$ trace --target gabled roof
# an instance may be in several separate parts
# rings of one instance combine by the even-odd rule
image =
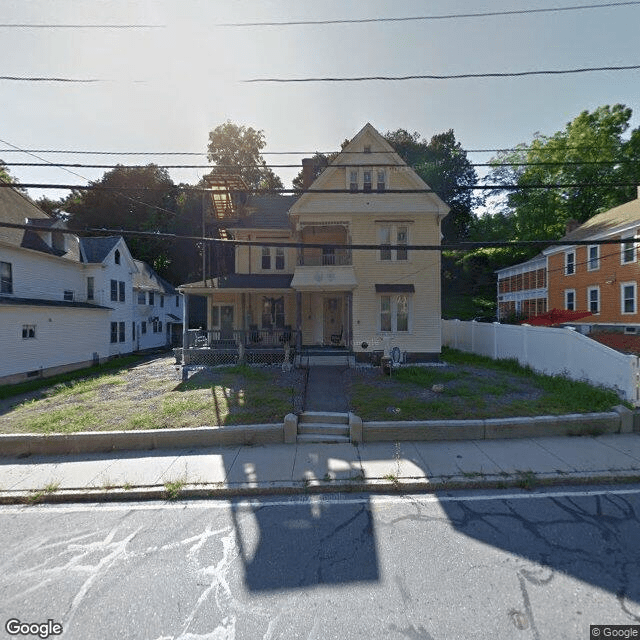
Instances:
[[[0,221],[15,224],[25,224],[29,218],[32,222],[41,221],[47,224],[52,220],[50,216],[43,211],[24,195],[12,188],[6,187],[0,188]],[[18,247],[22,245],[23,239],[25,235],[25,231],[21,229],[13,229],[4,227],[0,227],[0,240]]]
[[[229,228],[232,229],[289,229],[289,219],[288,215],[289,209],[293,206],[300,196],[264,195],[266,196],[250,196],[247,201],[245,208],[246,214],[230,223]]]
[[[365,167],[379,165],[385,165],[389,167],[398,167],[408,185],[409,194],[415,198],[426,198],[430,203],[430,208],[437,211],[438,215],[444,217],[451,208],[434,192],[417,193],[411,194],[410,190],[430,190],[429,186],[410,168],[393,148],[371,124],[367,123],[329,164],[310,186],[308,191],[321,190],[327,188],[338,171],[343,171],[344,165]],[[374,192],[365,194],[359,192],[339,194],[344,203],[357,203],[363,198],[388,197],[384,195],[379,196]],[[314,196],[304,193],[292,208],[291,214],[297,215],[303,212]]]
[[[86,237],[80,238],[80,242],[82,261],[88,263],[102,263],[108,255],[118,243],[122,239],[121,236],[110,236],[108,237]]]
[[[172,285],[157,274],[150,265],[142,261],[133,259],[138,271],[133,276],[133,285],[134,289],[149,291],[159,291],[168,295],[176,295],[177,291]]]
[[[600,214],[594,216],[577,228],[563,237],[562,240],[583,240],[596,239],[597,236],[604,236],[615,233],[616,231],[635,224],[640,226],[640,197],[636,199],[613,208]]]

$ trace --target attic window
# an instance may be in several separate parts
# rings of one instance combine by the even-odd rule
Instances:
[[[119,265],[120,263],[120,254],[119,250],[116,250],[114,256],[115,260],[115,264]]]
[[[364,147],[364,153],[371,153],[371,146],[369,145],[365,146]]]

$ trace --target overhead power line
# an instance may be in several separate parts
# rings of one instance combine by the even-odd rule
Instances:
[[[141,204],[161,212],[174,215],[176,213],[157,205],[152,205],[126,195],[120,192],[115,193],[126,200],[135,204]],[[24,152],[39,160],[43,161],[48,165],[56,166],[55,163],[50,162],[32,152],[23,149],[5,140],[0,139],[0,142],[13,148],[13,150]],[[60,167],[63,171],[80,178],[84,180],[89,180],[87,177],[63,167]],[[0,186],[4,186],[2,181],[0,179]]]
[[[468,163],[472,167],[495,167],[540,166],[562,166],[603,165],[608,166],[622,164],[640,164],[640,160],[626,159],[619,160],[571,161],[512,162],[480,163]],[[50,162],[8,162],[1,165],[11,167],[91,168],[96,169],[144,169],[151,165],[133,164],[135,165],[111,164],[56,163]],[[161,165],[152,163],[154,167],[161,169],[218,169],[233,170],[251,168],[259,169],[296,168],[302,168],[301,163],[291,164],[254,164],[230,165],[191,164]],[[407,166],[414,168],[428,166],[443,166],[447,161],[430,161]],[[365,166],[372,168],[389,168],[389,163],[372,163]],[[339,164],[325,165],[334,168],[352,168],[353,164]]]
[[[617,66],[590,67],[558,70],[534,70],[518,72],[501,72],[434,75],[380,76],[329,77],[289,78],[255,78],[243,80],[244,83],[298,83],[321,82],[351,82],[374,81],[396,81],[419,80],[438,80],[486,78],[521,77],[528,76],[578,74],[591,72],[635,70],[640,69],[640,65],[623,65]]]
[[[32,153],[55,154],[100,155],[133,156],[205,156],[209,155],[205,152],[181,151],[177,152],[165,151],[116,151],[94,150],[19,149],[1,149],[0,153]],[[349,155],[355,155],[369,153],[364,151],[322,151],[315,150],[311,151],[263,151],[260,155],[307,155],[311,156],[318,154],[327,156],[336,153],[345,153]],[[493,153],[515,151],[525,151],[539,147],[524,146],[495,148],[461,149],[464,153]],[[589,145],[576,146],[562,146],[561,150],[597,150],[604,147]]]
[[[225,245],[260,247],[277,247],[306,249],[313,248],[326,248],[360,250],[386,250],[429,251],[472,250],[478,248],[514,247],[521,246],[531,247],[536,246],[573,246],[596,245],[620,245],[627,243],[629,239],[614,238],[599,240],[569,240],[483,241],[460,241],[455,243],[416,245],[362,244],[312,243],[292,241],[278,242],[260,240],[242,240],[178,234],[155,231],[145,231],[128,229],[106,228],[60,228],[55,230],[62,233],[83,235],[89,233],[105,235],[126,235],[158,238],[170,240],[188,240]],[[40,226],[36,224],[25,224],[0,222],[0,227],[38,231],[51,231],[51,226]]]
[[[640,1],[628,1],[624,2],[617,2],[594,4],[576,5],[560,7],[481,12],[424,16],[349,19],[315,20],[256,22],[221,23],[215,26],[222,27],[247,27],[270,26],[291,26],[314,25],[349,24],[381,23],[419,21],[429,21],[474,18],[482,18],[499,16],[522,15],[544,13],[576,11],[636,5],[640,4]]]
[[[55,77],[38,77],[30,76],[32,77],[22,76],[0,76],[0,80],[9,81],[41,82],[77,83],[93,83],[106,82],[102,79],[90,78],[77,78]]]
[[[139,24],[67,24],[33,23],[0,23],[0,28],[6,29],[10,28],[31,29],[102,29],[106,30],[111,29],[148,29],[165,28],[167,25]]]
[[[30,183],[4,182],[0,181],[0,187],[73,190],[86,191],[90,190],[119,192],[124,191],[149,192],[165,192],[169,190],[188,191],[199,193],[233,193],[237,190],[214,189],[187,185],[174,185],[170,187],[114,187],[95,184],[83,185],[71,184]],[[637,187],[637,181],[615,181],[617,182],[533,183],[523,185],[517,184],[457,185],[459,190],[508,190],[541,189],[579,188],[594,187],[602,188],[615,187]],[[389,189],[381,190],[373,189],[369,192],[361,191],[354,192],[349,189],[314,189],[303,191],[295,189],[275,189],[271,188],[263,189],[243,189],[242,192],[255,195],[302,194],[349,194],[353,195],[382,196],[389,194],[405,194],[438,193],[432,189]]]

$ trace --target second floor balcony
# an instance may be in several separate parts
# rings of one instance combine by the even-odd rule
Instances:
[[[336,266],[352,266],[352,255],[351,250],[347,248],[343,249],[337,248],[311,248],[307,249],[298,249],[297,266],[327,267]]]

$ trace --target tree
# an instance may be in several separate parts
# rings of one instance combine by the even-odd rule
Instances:
[[[583,111],[562,130],[550,136],[537,133],[529,146],[519,145],[514,151],[501,153],[491,161],[495,166],[486,179],[491,183],[517,185],[522,188],[510,191],[506,199],[506,206],[515,219],[515,239],[526,240],[538,239],[549,240],[561,237],[569,220],[576,220],[581,224],[596,214],[635,198],[634,186],[608,186],[620,182],[638,183],[640,179],[640,130],[633,130],[629,139],[623,137],[629,126],[632,110],[618,103],[612,107],[608,105],[597,108],[593,112]],[[532,188],[537,184],[567,184],[572,186],[553,188]],[[527,163],[519,166],[509,166],[510,163]]]
[[[253,128],[235,124],[228,120],[209,133],[208,154],[209,161],[216,164],[220,173],[228,173],[234,170],[243,178],[251,189],[284,189],[281,179],[268,167],[260,152],[266,145],[264,132]]]
[[[51,199],[46,196],[43,196],[35,201],[35,203],[38,207],[47,213],[53,218],[62,219],[65,217],[62,212],[66,201],[65,197],[58,200]]]
[[[16,178],[12,176],[4,162],[0,160],[0,181],[16,184],[20,183]],[[21,193],[21,194],[26,195],[26,190],[19,186],[12,187]]]
[[[418,132],[411,134],[402,128],[385,134],[385,138],[402,158],[438,195],[442,200],[448,204],[451,210],[443,222],[442,231],[445,242],[463,239],[468,233],[473,216],[473,210],[480,202],[470,188],[477,183],[477,175],[460,143],[456,141],[454,131],[450,130],[433,136],[430,141],[423,140]]]
[[[64,209],[70,214],[69,223],[72,228],[104,228],[161,232],[169,231],[174,225],[177,209],[177,191],[166,170],[151,164],[141,168],[119,166],[105,173],[101,180],[91,183],[96,189],[81,191],[73,191],[64,204]],[[172,280],[170,252],[170,242],[160,238],[128,236],[126,240],[133,256],[150,264],[163,277]]]

